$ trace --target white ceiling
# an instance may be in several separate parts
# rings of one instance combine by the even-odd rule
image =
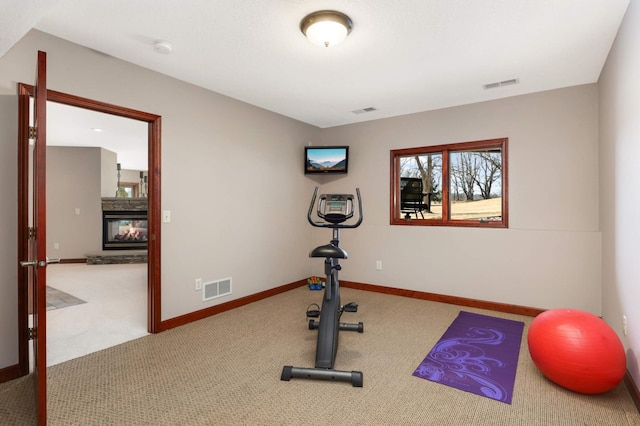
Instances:
[[[58,0],[2,0],[0,19],[0,57],[24,35],[31,27],[199,86],[322,128],[383,118],[570,86],[596,82],[629,2],[625,0],[230,0]],[[299,24],[304,15],[320,9],[334,9],[350,15],[354,29],[344,43],[332,48],[314,46],[300,33]],[[171,55],[156,54],[152,45],[160,39],[174,45]],[[518,78],[519,83],[487,90],[482,85]],[[351,112],[373,106],[377,111],[361,114]]]
[[[117,154],[117,160],[121,165],[123,169],[136,170],[148,170],[148,126],[147,122],[123,118],[117,116],[69,106],[57,103],[49,102],[47,106],[47,145],[58,146],[102,147]]]

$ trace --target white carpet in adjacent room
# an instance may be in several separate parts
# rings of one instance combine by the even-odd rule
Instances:
[[[47,269],[47,285],[81,299],[87,303],[47,311],[47,367],[147,335],[147,264],[88,265],[84,264],[52,264]]]

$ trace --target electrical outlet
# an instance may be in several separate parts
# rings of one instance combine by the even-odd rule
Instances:
[[[201,278],[197,278],[199,279],[195,279],[195,291],[199,291],[202,290],[202,285],[203,283]]]
[[[382,263],[379,259],[377,262],[376,260],[376,270],[382,270]]]
[[[626,337],[628,333],[628,329],[627,316],[625,315],[622,316],[623,326],[623,333]]]
[[[55,242],[54,244],[53,242],[53,248],[55,249],[59,249],[59,243]]]

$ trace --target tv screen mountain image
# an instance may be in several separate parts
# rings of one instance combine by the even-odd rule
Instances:
[[[327,146],[323,147],[305,147],[305,174],[322,173],[347,173],[349,148],[348,146]]]

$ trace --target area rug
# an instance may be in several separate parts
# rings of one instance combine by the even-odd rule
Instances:
[[[510,404],[512,397],[524,323],[520,322],[461,311],[458,316],[412,375],[425,379]]]
[[[61,309],[67,307],[76,305],[86,303],[85,301],[78,298],[67,293],[61,291],[49,286],[46,287],[47,293],[47,304],[46,311],[57,309]]]

